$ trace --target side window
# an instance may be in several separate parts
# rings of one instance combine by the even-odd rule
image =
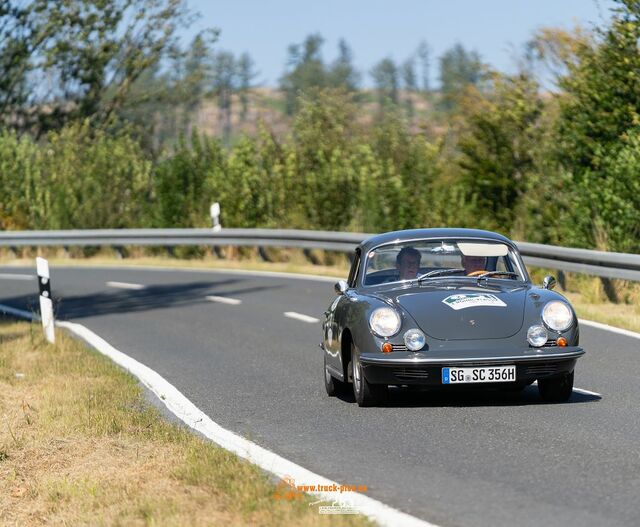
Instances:
[[[349,287],[355,287],[359,268],[360,266],[360,252],[361,254],[360,248],[357,248],[355,252],[353,263],[352,263],[348,278],[348,283]]]

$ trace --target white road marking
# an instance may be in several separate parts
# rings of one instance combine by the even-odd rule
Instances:
[[[84,340],[99,352],[106,356],[138,378],[142,384],[152,391],[169,410],[189,426],[224,448],[282,479],[291,478],[301,485],[310,484],[341,488],[339,483],[314,473],[220,426],[198,408],[178,390],[158,373],[112,346],[99,336],[81,324],[69,322],[56,322],[58,326],[64,328]],[[337,503],[356,508],[368,517],[384,526],[438,527],[433,524],[393,508],[363,494],[352,492],[342,494],[333,492],[318,491],[309,493],[331,503]],[[37,315],[0,304],[0,310],[28,319],[39,319]]]
[[[583,319],[579,319],[579,324],[585,325],[619,334],[633,338],[640,339],[640,333],[635,332],[628,330],[593,321]]]
[[[283,312],[284,316],[290,318],[302,321],[308,323],[318,323],[320,319],[306,315],[295,312]]]
[[[37,276],[33,275],[21,274],[4,273],[0,273],[0,279],[15,280],[22,280],[27,281],[35,280]]]
[[[140,290],[145,289],[146,286],[141,284],[130,283],[111,281],[105,282],[108,287],[123,289],[132,290]]]
[[[602,394],[592,391],[576,387],[574,387],[573,390],[574,392],[587,395],[591,395],[599,397],[603,397]],[[538,383],[537,380],[532,383],[532,385],[537,386]]]
[[[574,387],[573,390],[575,392],[587,395],[591,395],[595,396],[602,397],[602,394],[588,390]]]
[[[211,296],[206,296],[206,299],[210,301],[225,304],[234,305],[238,305],[242,303],[242,301],[241,300],[232,298],[217,296],[209,295]]]

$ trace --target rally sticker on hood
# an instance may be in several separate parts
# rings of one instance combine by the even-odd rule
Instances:
[[[453,309],[458,310],[471,307],[506,307],[506,304],[496,296],[488,293],[472,293],[468,294],[461,294],[451,295],[441,301]]]

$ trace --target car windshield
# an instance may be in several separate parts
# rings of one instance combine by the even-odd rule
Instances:
[[[447,239],[445,240],[417,240],[384,245],[369,251],[366,257],[366,265],[363,283],[366,286],[419,279],[427,281],[461,277],[481,277],[524,281],[525,277],[513,249],[504,243],[491,241],[467,239]]]

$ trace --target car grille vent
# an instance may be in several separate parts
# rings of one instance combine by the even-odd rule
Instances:
[[[407,348],[405,344],[392,344],[392,348],[394,352],[407,351]]]
[[[420,380],[428,378],[429,375],[428,370],[424,369],[402,368],[404,369],[397,369],[393,370],[394,375],[400,380]]]
[[[555,363],[546,363],[542,364],[538,364],[526,367],[525,374],[539,375],[550,374],[557,372],[559,364]]]

